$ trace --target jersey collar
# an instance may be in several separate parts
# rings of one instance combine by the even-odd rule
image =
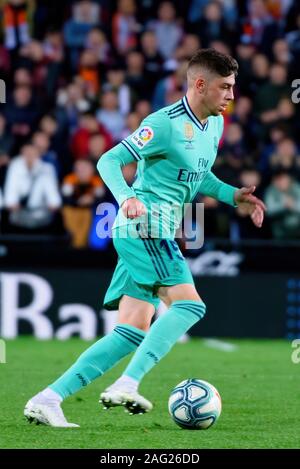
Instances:
[[[186,96],[185,95],[182,99],[182,103],[186,112],[189,116],[190,118],[201,131],[206,131],[208,127],[208,119],[207,122],[204,124],[203,125],[195,115],[190,107]]]

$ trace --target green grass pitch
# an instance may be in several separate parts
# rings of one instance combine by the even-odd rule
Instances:
[[[43,388],[61,374],[89,344],[78,339],[63,342],[55,341],[40,342],[28,337],[12,341],[7,341],[6,364],[0,364],[1,385],[0,390],[1,414],[0,448],[142,448],[146,449],[155,448],[300,448],[299,430],[300,378],[300,366],[291,362],[292,347],[289,341],[268,341],[234,340],[229,342],[237,344],[237,350],[229,352],[208,348],[202,339],[194,339],[185,344],[179,344],[145,377],[140,391],[156,405],[150,414],[130,416],[121,407],[104,411],[98,403],[99,392],[112,382],[124,368],[125,361],[83,390],[65,401],[63,408],[69,421],[81,424],[79,429],[59,429],[28,424],[23,417],[23,407],[28,398]],[[223,406],[221,417],[215,426],[205,431],[191,431],[181,429],[174,424],[168,414],[167,403],[170,391],[179,381],[192,377],[201,378],[214,384],[221,394]]]

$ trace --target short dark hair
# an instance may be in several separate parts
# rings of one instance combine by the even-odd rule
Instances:
[[[214,73],[223,77],[226,77],[232,74],[237,75],[238,69],[238,64],[236,60],[232,57],[230,55],[224,54],[212,48],[208,48],[206,49],[199,49],[192,57],[189,62],[188,66],[188,70],[194,67],[202,67],[213,73]]]

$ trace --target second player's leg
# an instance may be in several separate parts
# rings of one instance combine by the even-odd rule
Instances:
[[[138,393],[138,386],[144,375],[166,355],[181,335],[185,333],[198,321],[205,315],[205,306],[197,292],[193,284],[185,284],[180,284],[161,287],[158,292],[159,297],[167,304],[169,308],[166,313],[157,319],[151,327],[149,332],[138,348],[122,376],[113,386],[117,384],[120,386],[118,395],[123,404],[129,409],[131,413],[140,413],[149,411],[152,407],[151,403]]]
[[[161,316],[155,321],[146,337],[138,348],[134,356],[124,372],[124,375],[130,377],[139,383],[144,376],[160,359],[164,357],[176,342],[181,335],[185,333],[197,322],[205,315],[205,305],[198,294],[193,284],[179,284],[170,286],[163,286],[158,291],[159,298],[167,304],[169,308],[165,314]]]
[[[146,301],[135,298],[128,295],[124,295],[119,302],[119,312],[118,325],[115,329],[116,333],[124,334],[124,327],[133,328],[127,332],[135,341],[134,333],[140,331],[140,333],[148,331],[150,327],[152,318],[155,312],[154,306]],[[122,376],[102,393],[100,396],[100,401],[105,409],[120,405],[124,405],[130,413],[142,413],[146,410],[151,410],[152,404],[141,396],[135,393],[136,389],[135,382],[130,379]]]

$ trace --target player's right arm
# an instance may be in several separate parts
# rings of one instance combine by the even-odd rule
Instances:
[[[126,217],[130,218],[134,218],[141,215],[142,207],[143,203],[137,200],[134,189],[127,184],[122,173],[122,167],[137,160],[128,151],[121,143],[101,156],[97,164],[97,168],[100,175],[103,180],[114,196]]]
[[[169,120],[166,116],[155,114],[147,117],[136,131],[113,148],[101,156],[97,164],[97,168],[101,177],[112,193],[118,202],[123,211],[124,215],[128,218],[135,218],[142,215],[146,209],[143,203],[137,199],[134,189],[128,186],[123,176],[121,167],[130,163],[139,161],[166,153],[166,137],[168,142]]]

